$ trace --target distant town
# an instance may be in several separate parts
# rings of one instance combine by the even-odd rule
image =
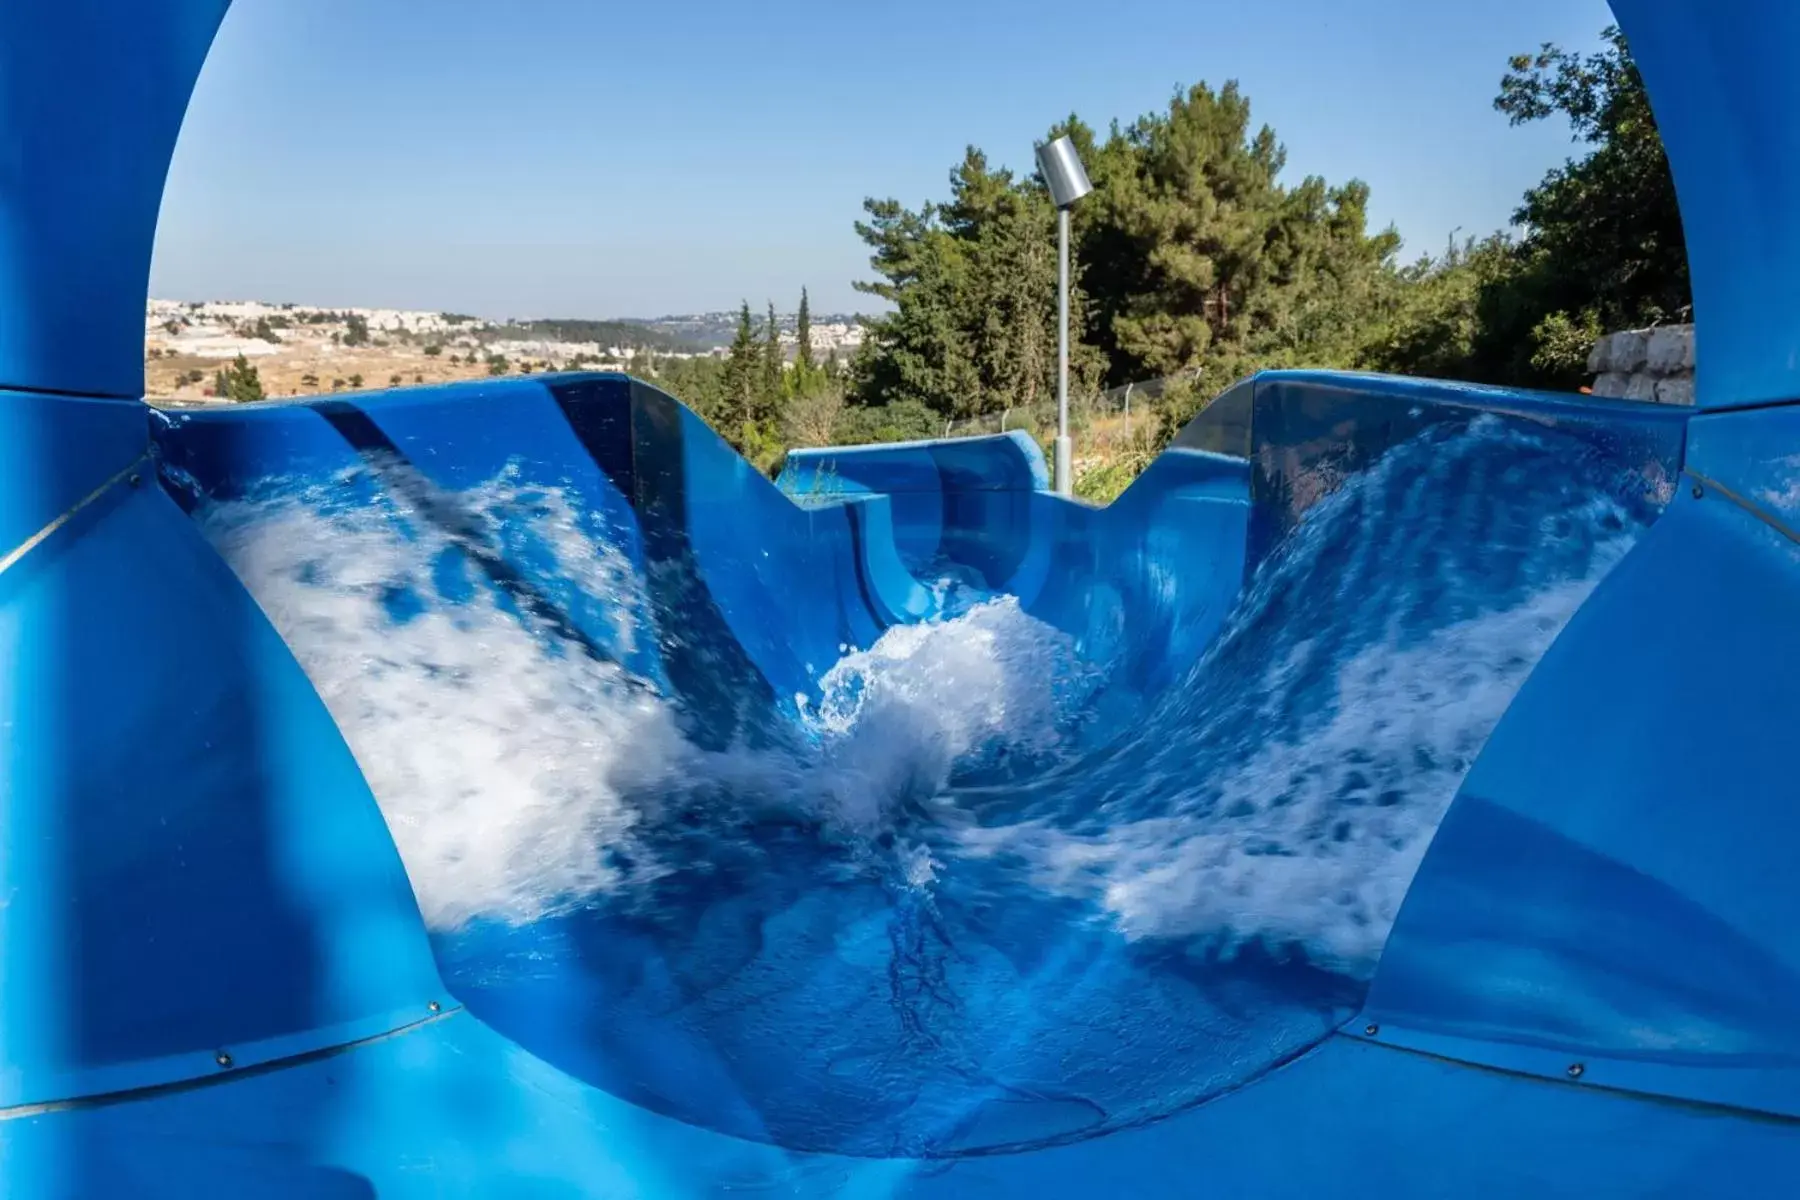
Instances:
[[[627,370],[649,358],[690,358],[722,354],[738,329],[737,311],[609,320],[551,319],[492,321],[455,313],[377,308],[332,308],[253,301],[184,301],[152,299],[146,308],[146,391],[150,399],[197,404],[215,400],[217,373],[240,357],[255,366],[266,395],[281,396],[411,385],[560,370]],[[857,314],[830,314],[811,319],[811,342],[816,356],[847,361],[862,343],[863,321]],[[777,330],[791,357],[797,347],[795,313],[776,315]]]

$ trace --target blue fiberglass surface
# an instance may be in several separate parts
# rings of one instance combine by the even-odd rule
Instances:
[[[912,530],[936,555],[895,566],[863,542],[901,517],[883,494],[797,507],[670,400],[619,377],[576,377],[181,415],[158,422],[160,471],[293,645],[368,773],[411,875],[448,987],[478,1018],[574,1079],[680,1121],[801,1152],[948,1157],[1078,1141],[1167,1115],[1232,1090],[1314,1046],[1361,1005],[1395,909],[1457,783],[1536,655],[1666,498],[1683,424],[1672,414],[1519,395],[1483,397],[1372,378],[1270,375],[1225,396],[1115,505],[1098,511],[1047,496],[1012,440],[961,448],[943,502],[911,518],[951,525],[958,487],[1005,497],[979,542]],[[1305,453],[1308,413],[1354,447],[1354,465]],[[870,569],[881,562],[931,599],[911,612],[873,598],[903,590]],[[1017,593],[987,585],[1001,560]],[[1257,556],[1251,531],[1281,525]]]
[[[1591,1082],[1800,1117],[1800,1041],[1795,1038],[1791,999],[1800,983],[1800,952],[1789,932],[1799,899],[1788,849],[1800,834],[1787,729],[1800,692],[1800,647],[1790,617],[1800,592],[1791,517],[1800,473],[1780,447],[1792,413],[1781,410],[1699,418],[1691,425],[1688,485],[1645,541],[1586,605],[1507,714],[1447,820],[1399,923],[1367,1012],[1386,1040],[1555,1076],[1578,1058]]]
[[[527,1197],[777,1195],[809,1198],[970,1200],[1000,1196],[1547,1196],[1641,1195],[1787,1197],[1800,1162],[1800,1141],[1782,1126],[1465,1068],[1338,1038],[1258,1085],[1160,1123],[1032,1153],[921,1162],[804,1154],[711,1134],[587,1089],[463,1015],[334,1057],[146,1103],[101,1107],[11,1121],[0,1127],[12,1193],[44,1197],[244,1195],[263,1197]]]
[[[1768,0],[1617,0],[1653,98],[1681,196],[1701,339],[1698,416],[1426,382],[1282,372],[1226,394],[1114,506],[1094,511],[1045,494],[1037,451],[1021,438],[852,454],[852,502],[796,506],[667,398],[616,377],[567,377],[156,418],[138,408],[143,288],[168,148],[225,0],[21,0],[0,6],[0,434],[0,1189],[11,1195],[1194,1195],[1790,1195],[1799,1166],[1790,738],[1797,660],[1796,300],[1800,9]]]
[[[363,778],[307,680],[276,633],[141,461],[147,444],[141,408],[115,404],[137,426],[139,467],[75,498],[0,570],[0,726],[5,727],[0,926],[0,1106],[41,1103],[215,1075],[220,1053],[245,1066],[388,1030],[419,1019],[444,996],[404,874]],[[85,427],[92,414],[81,400],[47,399]],[[30,442],[9,442],[0,456],[32,454]]]
[[[143,394],[143,310],[156,223],[165,175],[191,89],[230,0],[166,0],[140,5],[108,0],[15,2],[0,6],[0,387],[136,398]]]
[[[887,497],[893,511],[894,544],[902,560],[915,569],[928,571],[947,557],[972,570],[988,588],[1005,588],[1019,566],[1020,547],[1030,543],[1012,534],[1031,504],[1030,493],[1048,491],[1049,477],[1042,453],[1023,431],[993,436],[958,440],[790,451],[776,484],[801,503],[821,503],[837,497],[870,493]]]

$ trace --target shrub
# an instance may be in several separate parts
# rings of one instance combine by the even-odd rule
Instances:
[[[213,395],[234,402],[249,402],[263,399],[265,394],[258,370],[240,353],[231,364],[217,372],[214,382]]]

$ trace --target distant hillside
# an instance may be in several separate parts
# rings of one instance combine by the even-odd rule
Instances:
[[[603,347],[640,348],[669,352],[700,352],[710,348],[710,343],[700,342],[651,324],[617,320],[568,319],[545,318],[513,322],[494,331],[501,338],[525,337],[547,341],[578,343],[597,343]]]
[[[730,345],[736,333],[740,313],[733,311],[660,316],[653,318],[617,318],[613,323],[650,331],[706,349],[720,349]],[[852,346],[860,340],[861,316],[856,314],[823,314],[815,312],[812,317],[815,334],[815,346]],[[781,333],[792,335],[796,331],[797,313],[778,313],[776,320]],[[764,320],[763,312],[752,313],[759,332]]]

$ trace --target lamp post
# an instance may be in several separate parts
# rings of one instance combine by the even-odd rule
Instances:
[[[1058,213],[1058,435],[1055,442],[1054,465],[1054,485],[1056,493],[1067,496],[1072,493],[1072,446],[1068,423],[1070,227],[1070,210],[1076,202],[1094,189],[1069,137],[1065,135],[1037,148],[1037,158],[1040,169]]]

